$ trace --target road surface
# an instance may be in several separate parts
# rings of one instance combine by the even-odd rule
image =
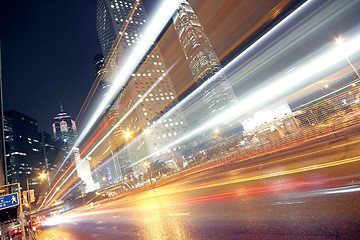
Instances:
[[[287,152],[238,161],[189,175],[184,179],[156,188],[128,195],[119,195],[104,202],[95,202],[92,208],[89,204],[84,208],[79,208],[67,214],[61,215],[51,220],[57,225],[44,227],[38,239],[210,239],[360,239],[360,161],[359,150],[360,136],[353,135]]]

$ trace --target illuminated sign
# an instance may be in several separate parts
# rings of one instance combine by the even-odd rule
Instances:
[[[0,210],[11,207],[16,206],[19,204],[18,198],[18,194],[17,193],[13,193],[8,195],[0,196]]]

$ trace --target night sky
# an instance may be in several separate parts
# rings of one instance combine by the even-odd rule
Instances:
[[[95,71],[93,59],[96,54],[101,53],[99,42],[96,30],[96,0],[71,0],[55,1],[43,0],[29,1],[25,0],[11,1],[0,1],[0,25],[2,68],[4,110],[12,109],[28,115],[38,121],[39,131],[51,132],[52,119],[60,110],[60,100],[65,110],[75,119],[95,79]]]

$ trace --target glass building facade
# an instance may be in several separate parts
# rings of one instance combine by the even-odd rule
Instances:
[[[187,1],[183,1],[180,5],[173,17],[174,27],[178,35],[181,46],[183,50],[190,69],[194,79],[196,79],[196,84],[198,88],[200,86],[211,78],[216,74],[216,79],[211,81],[204,94],[204,103],[207,104],[208,108],[210,114],[214,114],[225,109],[225,106],[236,101],[236,96],[224,73],[219,73],[222,67],[216,53],[211,44],[209,39],[206,34],[204,29],[201,25],[199,19],[190,5]]]
[[[40,181],[39,176],[46,164],[40,157],[40,143],[38,133],[37,121],[34,119],[16,111],[12,110],[4,112],[4,127],[6,147],[7,174],[9,183],[14,183],[19,182],[21,187],[23,190],[27,189],[27,178],[29,181],[29,189],[35,189],[35,195],[39,194]]]

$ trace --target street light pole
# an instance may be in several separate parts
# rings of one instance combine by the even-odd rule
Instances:
[[[31,209],[31,202],[30,197],[29,184],[28,177],[27,179],[27,192],[28,198],[29,210],[30,226],[30,230],[31,232],[33,228],[32,224]]]
[[[18,199],[20,199],[19,203],[20,211],[20,221],[21,229],[23,234],[22,235],[22,239],[25,240],[26,240],[26,234],[24,226],[23,211],[22,207],[22,203],[21,196],[22,198],[20,187],[20,183],[17,183],[18,189]]]

